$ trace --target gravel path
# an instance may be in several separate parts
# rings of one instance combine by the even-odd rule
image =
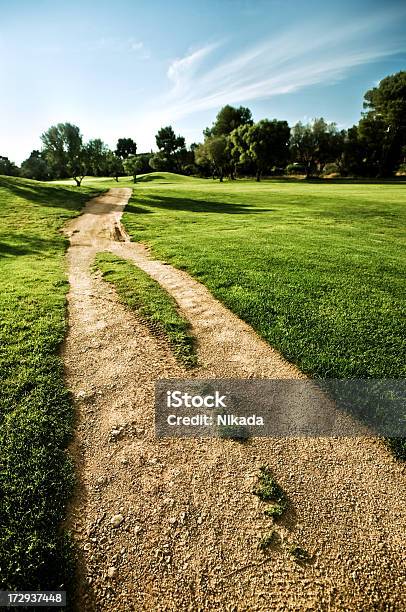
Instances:
[[[361,611],[405,610],[405,502],[404,467],[395,461],[380,441],[364,438],[342,439],[253,439],[244,444],[223,440],[155,440],[153,414],[154,382],[157,378],[248,377],[299,378],[303,375],[185,273],[150,259],[144,246],[127,242],[118,222],[132,190],[116,188],[89,202],[83,214],[66,227],[71,243],[68,254],[70,288],[69,299],[69,331],[64,348],[67,385],[75,394],[78,418],[76,434],[71,450],[76,463],[79,482],[67,523],[73,530],[80,553],[81,586],[78,595],[79,611],[249,611],[324,610]],[[175,360],[165,340],[153,337],[145,326],[118,301],[112,288],[90,270],[95,253],[107,249],[138,264],[174,295],[198,339],[199,367],[188,373]],[[263,515],[264,504],[251,494],[260,465],[268,463],[290,500],[290,509],[277,525]],[[296,542],[313,556],[310,563],[297,564],[289,550]],[[274,543],[266,555],[257,548],[261,536],[275,529]]]

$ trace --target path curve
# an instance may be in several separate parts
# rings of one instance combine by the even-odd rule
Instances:
[[[150,259],[144,246],[127,242],[120,225],[120,216],[131,193],[131,189],[113,189],[89,202],[81,216],[69,223],[69,330],[63,351],[67,384],[76,397],[78,425],[72,450],[80,482],[68,518],[80,551],[81,584],[78,599],[79,611],[123,611],[276,610],[398,611],[405,609],[404,584],[405,483],[403,466],[395,461],[380,441],[369,439],[254,439],[243,445],[225,440],[155,440],[153,416],[153,391],[156,378],[191,378],[191,374],[178,364],[164,340],[153,337],[145,326],[117,300],[114,290],[90,270],[96,252],[109,250],[136,263],[158,281],[172,294],[191,322],[198,339],[199,367],[192,372],[194,377],[302,377],[301,373],[258,337],[254,331],[213,298],[205,288],[183,272]],[[268,463],[289,497],[291,509],[277,527],[264,517],[262,504],[251,493],[259,467]],[[313,555],[313,563],[303,566],[296,564],[288,550],[296,541]],[[258,550],[259,538],[274,528],[277,542],[267,556]],[[124,518],[118,527],[111,525],[113,515]]]

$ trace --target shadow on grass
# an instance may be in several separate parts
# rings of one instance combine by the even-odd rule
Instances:
[[[152,174],[148,174],[137,177],[136,183],[157,182],[163,182],[166,184],[171,184],[173,183],[168,181],[167,177],[160,175],[155,174],[151,175]]]
[[[0,257],[11,257],[22,256],[32,254],[37,254],[46,257],[51,255],[60,249],[61,243],[59,238],[51,239],[45,239],[35,236],[31,236],[23,234],[20,235],[12,234],[13,243],[0,241]]]
[[[24,182],[20,179],[18,182],[14,180],[0,177],[0,187],[3,187],[16,196],[22,198],[39,205],[54,208],[62,208],[66,210],[77,210],[81,208],[84,202],[92,197],[92,193],[71,189],[67,190],[66,186],[63,187],[51,184],[37,183]]]
[[[273,209],[253,207],[249,204],[200,200],[188,198],[174,197],[159,195],[148,195],[148,200],[145,201],[145,205],[151,208],[157,208],[169,210],[194,212],[199,213],[245,214],[256,214],[272,212]],[[140,213],[153,212],[131,203],[126,206],[126,212]]]
[[[265,177],[256,185],[261,185],[261,183],[288,183],[301,185],[310,184],[327,185],[354,184],[365,185],[369,184],[374,185],[395,185],[406,184],[406,177],[403,176],[384,179],[372,178],[336,178],[332,179],[320,177],[315,177],[303,178],[284,176],[276,176],[274,177]]]

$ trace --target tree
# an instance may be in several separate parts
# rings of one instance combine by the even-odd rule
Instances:
[[[118,181],[118,177],[123,174],[124,170],[122,160],[118,157],[110,150],[107,155],[106,160],[107,174],[114,177],[117,183]]]
[[[116,156],[123,160],[127,159],[130,155],[131,156],[135,155],[137,150],[137,146],[135,142],[130,138],[120,138],[117,143],[115,152]]]
[[[213,175],[214,179],[214,166],[213,166],[210,158],[209,158],[207,145],[206,143],[202,143],[197,145],[193,148],[195,162],[198,169],[198,173],[202,176],[207,177]]]
[[[401,71],[383,79],[378,86],[366,92],[364,98],[364,107],[367,111],[359,124],[360,137],[369,142],[369,149],[374,140],[374,156],[378,166],[378,175],[383,176],[391,175],[395,169],[402,161],[403,149],[406,145],[406,71]]]
[[[224,172],[228,162],[227,139],[225,136],[212,136],[207,138],[204,145],[206,150],[207,157],[210,161],[221,182],[223,181]]]
[[[241,106],[237,108],[226,104],[218,113],[216,119],[211,128],[206,128],[203,133],[205,137],[227,135],[237,128],[242,125],[252,125],[253,123],[251,112],[249,108]]]
[[[344,132],[338,132],[335,123],[327,123],[322,117],[304,125],[299,121],[292,129],[290,145],[293,160],[304,165],[306,169],[306,178],[316,171],[320,172],[325,164],[329,162],[335,162],[341,153],[343,147],[344,137]]]
[[[171,160],[166,157],[163,152],[159,152],[151,156],[149,160],[149,164],[152,169],[156,171],[170,171],[172,168]]]
[[[51,178],[51,172],[49,167],[41,152],[37,150],[33,150],[30,155],[26,160],[22,162],[21,167],[21,176],[27,178],[34,179],[40,181],[45,181]]]
[[[103,176],[107,174],[108,166],[108,159],[109,149],[107,145],[100,139],[93,139],[88,142],[86,146],[87,155],[88,161],[88,173],[94,176]]]
[[[244,138],[247,148],[246,156],[252,159],[256,167],[256,180],[260,181],[261,175],[266,172],[271,170],[273,166],[285,166],[289,156],[289,145],[290,129],[287,121],[271,120],[264,119],[249,127],[244,134]]]
[[[57,178],[62,178],[69,176],[73,178],[79,187],[87,171],[88,159],[86,147],[83,144],[82,136],[78,127],[69,123],[60,123],[55,126],[51,126],[41,137],[43,144],[43,154],[52,171],[53,175]]]
[[[160,129],[156,135],[156,143],[159,150],[158,157],[153,163],[161,167],[158,169],[163,170],[163,166],[165,166],[165,170],[172,171],[172,170],[179,171],[181,170],[182,163],[185,163],[187,155],[184,137],[175,134],[172,126],[167,126]]]
[[[143,173],[142,172],[144,164],[142,159],[136,157],[136,156],[132,156],[123,161],[124,168],[127,173],[128,174],[133,176],[133,181],[135,184],[137,174]]]
[[[137,159],[140,163],[140,169],[138,170],[138,174],[145,174],[151,172],[151,167],[149,163],[149,162],[153,155],[152,153],[141,153],[143,154],[138,154],[136,157]]]
[[[0,156],[0,175],[13,176],[18,176],[19,174],[19,170],[17,166],[6,157],[4,156]]]

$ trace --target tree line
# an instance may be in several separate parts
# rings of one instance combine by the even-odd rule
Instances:
[[[0,157],[0,174],[13,175],[40,180],[58,179],[72,177],[79,187],[85,175],[118,177],[130,174],[135,182],[137,175],[153,171],[170,171],[183,174],[217,178],[221,181],[226,175],[232,180],[240,176],[255,176],[258,181],[265,175],[300,174],[307,176],[328,176],[390,177],[396,172],[406,175],[406,72],[402,71],[384,78],[377,87],[365,92],[362,115],[359,123],[346,130],[338,130],[337,125],[318,118],[306,124],[299,122],[290,127],[286,121],[275,119],[263,119],[255,123],[249,108],[226,105],[219,112],[212,126],[203,131],[204,139],[203,143],[194,143],[188,148],[183,137],[176,134],[171,126],[162,127],[155,136],[158,152],[137,154],[137,145],[132,138],[120,138],[113,152],[101,139],[93,139],[85,143],[78,127],[69,123],[61,123],[51,127],[41,136],[42,150],[34,150],[19,168],[6,157]]]

